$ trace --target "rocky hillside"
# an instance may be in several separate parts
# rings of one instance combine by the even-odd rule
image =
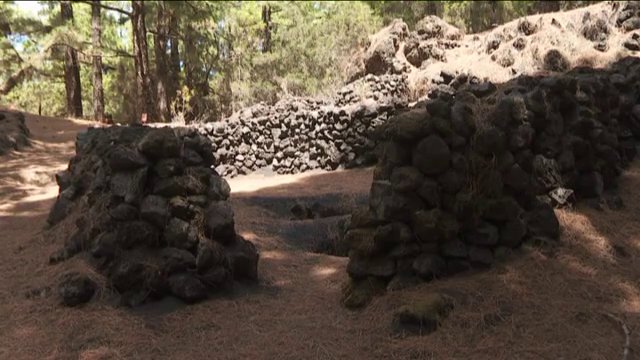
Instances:
[[[377,128],[395,114],[413,106],[418,100],[446,95],[453,96],[457,88],[469,84],[475,88],[469,89],[476,95],[491,91],[492,83],[504,82],[521,75],[562,72],[578,66],[602,67],[624,56],[636,54],[640,47],[640,2],[622,2],[600,4],[567,12],[532,16],[514,21],[484,33],[467,35],[436,16],[425,17],[412,30],[401,20],[396,20],[373,36],[353,80],[328,99],[291,98],[283,99],[274,105],[260,104],[244,109],[217,123],[194,125],[203,134],[212,139],[219,174],[230,177],[268,167],[277,173],[288,174],[317,169],[333,170],[340,166],[346,167],[370,164],[376,159],[376,142],[371,140]]]
[[[414,100],[426,96],[431,89],[439,86],[448,85],[455,76],[461,74],[501,83],[522,74],[533,74],[541,71],[562,72],[577,66],[601,67],[625,56],[637,54],[640,49],[640,2],[606,2],[572,11],[531,16],[519,19],[479,34],[465,34],[436,16],[425,17],[411,30],[400,18],[372,36],[358,72],[352,78],[357,78],[366,74],[407,74],[410,88],[413,92]]]

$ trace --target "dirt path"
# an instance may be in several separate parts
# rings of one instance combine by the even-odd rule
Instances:
[[[611,313],[623,319],[632,331],[640,326],[640,267],[636,264],[640,253],[640,191],[640,164],[636,164],[620,179],[627,209],[603,212],[587,208],[558,212],[563,227],[562,246],[555,252],[524,250],[489,271],[437,281],[375,299],[367,309],[356,312],[347,311],[339,303],[341,285],[345,280],[346,259],[307,252],[291,240],[303,244],[316,235],[310,229],[288,232],[294,225],[286,218],[287,206],[297,199],[336,198],[342,195],[347,203],[368,192],[371,170],[346,171],[297,177],[257,178],[242,178],[230,181],[236,191],[232,196],[238,230],[261,248],[260,285],[254,288],[241,288],[234,294],[186,307],[169,300],[132,311],[111,306],[106,295],[76,310],[59,306],[53,293],[40,298],[25,299],[25,291],[53,284],[62,267],[47,265],[48,255],[60,245],[60,239],[47,238],[41,231],[57,189],[50,176],[65,165],[72,155],[74,134],[89,123],[29,116],[28,124],[36,140],[32,150],[0,158],[0,347],[0,359],[432,359],[621,359],[625,338],[620,326],[602,314]],[[394,308],[436,290],[445,290],[456,297],[456,308],[439,331],[429,336],[400,338],[393,335],[390,324]],[[632,347],[639,343],[632,337]]]

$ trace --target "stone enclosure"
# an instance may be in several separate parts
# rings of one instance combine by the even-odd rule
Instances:
[[[636,155],[640,128],[640,59],[629,57],[618,61],[607,69],[575,68],[563,74],[572,64],[555,48],[544,53],[542,64],[547,76],[521,76],[503,84],[494,84],[467,71],[443,71],[429,80],[425,100],[409,105],[416,97],[407,83],[411,67],[424,69],[435,62],[447,62],[447,51],[461,47],[462,33],[436,17],[427,17],[410,33],[405,23],[396,20],[373,38],[363,62],[363,72],[329,99],[286,98],[273,105],[259,104],[245,109],[220,122],[190,125],[186,128],[115,127],[92,129],[78,137],[75,156],[67,169],[56,177],[61,191],[47,221],[55,227],[71,228],[63,247],[49,257],[52,265],[79,258],[97,271],[123,304],[133,306],[171,294],[190,303],[229,288],[234,281],[256,280],[259,255],[254,245],[235,232],[233,212],[228,202],[230,189],[223,177],[232,177],[268,167],[279,174],[377,164],[367,206],[353,210],[340,245],[349,255],[347,271],[351,281],[345,288],[343,302],[350,309],[365,305],[374,294],[477,268],[486,268],[525,242],[540,245],[555,244],[561,231],[554,209],[583,199],[598,207],[617,208],[624,205],[615,192],[617,176]],[[71,306],[89,301],[99,287],[94,279],[81,272],[66,272],[60,280],[59,291],[65,304]],[[539,24],[519,21],[513,38],[486,37],[481,50],[500,63],[503,50],[521,51]],[[21,116],[0,111],[0,128],[10,126],[9,138],[0,138],[0,148],[16,149],[27,144],[28,131]],[[635,3],[616,9],[616,26],[629,34],[623,47],[637,51],[639,6]],[[579,32],[599,51],[608,51],[607,25],[595,15],[586,14]],[[299,220],[315,217],[312,210],[299,206],[295,215]]]
[[[398,75],[373,76],[369,75],[341,89],[331,100],[321,100],[301,98],[285,99],[271,106],[260,104],[247,108],[220,122],[190,125],[212,140],[217,165],[216,169],[222,176],[230,177],[251,172],[261,168],[270,167],[279,174],[290,174],[316,169],[335,170],[339,165],[352,166],[375,163],[373,152],[375,145],[370,139],[370,133],[378,126],[386,121],[396,110],[407,106],[406,78]]]
[[[559,238],[560,228],[553,207],[564,205],[574,200],[589,199],[594,206],[622,207],[620,198],[615,195],[616,181],[622,170],[636,155],[636,142],[640,135],[640,59],[631,57],[620,60],[608,69],[576,68],[565,74],[547,77],[523,76],[501,85],[479,84],[490,91],[474,92],[478,85],[463,86],[454,94],[443,94],[393,118],[379,129],[377,136],[382,148],[370,193],[369,206],[354,212],[345,240],[350,250],[347,270],[352,282],[345,292],[344,304],[350,307],[363,306],[377,292],[460,272],[475,267],[485,267],[524,242],[549,245]]]
[[[50,225],[62,224],[53,229],[63,231],[66,239],[64,246],[50,257],[50,264],[58,264],[73,258],[80,258],[105,278],[106,287],[118,294],[120,303],[132,306],[170,294],[190,303],[204,299],[211,293],[228,289],[234,281],[257,280],[258,253],[254,245],[235,232],[233,211],[227,201],[230,189],[226,181],[213,170],[214,160],[211,142],[191,129],[134,127],[93,128],[79,135],[76,144],[76,156],[70,161],[68,169],[56,176],[61,191],[47,219]],[[63,275],[58,289],[65,305],[73,306],[90,300],[97,287],[97,283],[84,273],[68,272]]]

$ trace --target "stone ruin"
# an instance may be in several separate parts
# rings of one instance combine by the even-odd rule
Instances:
[[[397,109],[406,107],[408,99],[406,83],[406,77],[394,75],[375,76],[369,75],[343,88],[330,100],[299,98],[284,99],[273,105],[259,104],[245,109],[220,122],[190,125],[212,141],[217,162],[216,170],[222,176],[231,177],[252,172],[259,169],[269,167],[278,174],[291,174],[316,169],[334,170],[340,166],[350,167],[375,163],[375,143],[370,140],[372,131],[395,113]]]
[[[486,92],[471,92],[480,85],[463,86],[452,96],[448,95],[421,103],[413,109],[393,117],[376,132],[382,148],[370,193],[369,206],[354,212],[344,240],[350,249],[347,270],[352,282],[345,289],[343,303],[349,307],[364,306],[373,295],[386,289],[396,289],[474,268],[489,266],[498,258],[524,243],[553,245],[560,236],[559,224],[553,209],[576,200],[585,200],[597,207],[607,206],[614,209],[624,205],[615,193],[617,177],[635,156],[640,135],[640,58],[628,57],[605,69],[576,68],[565,74],[549,77],[523,76],[501,85],[485,84]]]
[[[189,303],[205,299],[210,293],[227,289],[237,280],[256,280],[259,255],[254,245],[235,232],[233,211],[228,201],[230,189],[226,181],[213,170],[215,159],[210,141],[191,129],[132,127],[91,128],[77,137],[76,156],[70,161],[68,169],[56,176],[60,193],[48,217],[51,231],[62,231],[66,239],[64,246],[50,257],[50,264],[57,264],[74,257],[81,257],[105,278],[106,286],[119,294],[120,303],[132,306],[171,294]],[[76,305],[90,300],[96,290],[96,282],[84,274],[70,272],[62,278],[59,290],[65,305]]]
[[[8,111],[0,111],[0,156],[6,154],[11,151],[19,151],[31,145],[29,139],[30,133],[25,123],[24,114],[18,112]]]

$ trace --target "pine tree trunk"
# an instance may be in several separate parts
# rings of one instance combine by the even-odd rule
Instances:
[[[180,62],[179,41],[178,36],[179,32],[178,25],[178,19],[175,13],[172,11],[170,16],[169,25],[170,57],[168,65],[169,81],[167,85],[167,91],[170,107],[176,98],[178,89],[180,91]]]
[[[66,95],[66,107],[68,116],[77,117],[82,117],[83,113],[82,106],[82,100],[80,74],[79,65],[77,55],[77,51],[72,47],[67,45],[66,47],[64,65],[64,72]],[[62,21],[66,22],[73,22],[73,9],[70,1],[60,1]]]
[[[271,17],[271,8],[269,4],[267,4],[262,6],[262,18],[264,25],[264,37],[262,47],[262,52],[264,53],[271,52],[271,30],[272,26]]]
[[[156,91],[158,120],[161,122],[166,122],[170,120],[169,107],[169,98],[167,93],[168,71],[167,41],[168,35],[168,15],[163,0],[158,5],[156,28],[157,30],[154,39],[154,45],[156,64]]]
[[[100,0],[94,0],[92,6],[92,32],[93,56],[93,103],[94,121],[104,122],[105,117],[104,95],[102,78],[101,35],[101,15]]]
[[[148,51],[148,46],[146,38],[145,11],[143,1],[134,1],[132,3],[132,17],[131,15],[134,46],[134,60],[136,72],[137,104],[137,119],[141,120],[144,117],[148,121],[156,121],[157,117],[155,113],[155,108],[149,70]]]
[[[196,83],[196,72],[198,60],[197,57],[197,50],[195,44],[196,39],[193,35],[195,30],[189,25],[187,25],[185,30],[185,40],[184,44],[185,50],[183,56],[185,63],[184,62],[185,70],[185,84],[190,90],[194,90]]]

